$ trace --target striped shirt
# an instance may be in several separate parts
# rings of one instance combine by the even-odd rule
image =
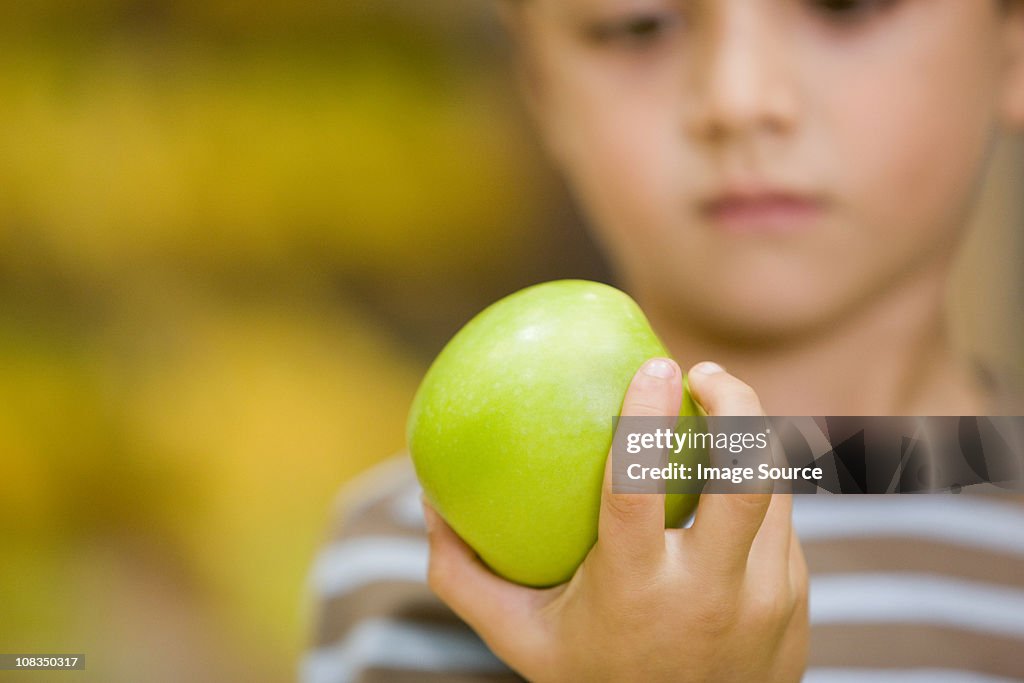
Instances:
[[[965,492],[959,495],[794,496],[793,521],[803,546],[810,573],[810,656],[804,683],[1005,683],[1024,680],[1024,496],[1004,493],[988,495]],[[301,680],[307,683],[442,681],[451,683],[521,681],[425,585],[428,551],[416,478],[407,455],[390,460],[349,484],[339,497],[332,535],[316,559],[310,579],[315,615],[312,646],[301,663]]]
[[[794,523],[802,541],[811,575],[811,658],[805,682],[941,681],[1024,681],[1024,496],[987,496],[795,496]],[[315,644],[302,663],[302,680],[312,683],[399,681],[520,681],[425,586],[427,551],[416,480],[407,459],[390,462],[353,484],[372,495],[343,495],[344,507],[336,533],[317,558],[311,580],[316,602]]]

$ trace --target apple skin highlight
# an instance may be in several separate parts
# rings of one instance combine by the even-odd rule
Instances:
[[[417,474],[429,502],[494,572],[514,582],[539,588],[568,581],[596,541],[603,473],[613,436],[612,418],[618,414],[634,372],[649,358],[669,355],[638,306],[627,294],[605,284],[579,280],[563,280],[534,285],[501,299],[477,315],[454,336],[431,365],[414,398],[407,425],[408,445]],[[694,510],[696,495],[667,495],[666,526],[677,526]],[[696,415],[698,409],[685,390],[682,415]]]

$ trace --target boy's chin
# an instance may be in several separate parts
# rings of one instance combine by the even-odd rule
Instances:
[[[726,301],[719,298],[703,301],[678,312],[677,318],[696,328],[691,332],[725,346],[767,347],[806,343],[815,338],[839,329],[852,311],[841,302],[816,299],[784,300],[761,297],[755,299],[747,298],[734,301]]]

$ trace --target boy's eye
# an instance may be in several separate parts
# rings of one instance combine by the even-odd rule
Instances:
[[[807,0],[813,10],[830,20],[841,23],[852,22],[867,18],[876,12],[885,8],[895,0]]]
[[[642,13],[615,20],[598,22],[588,27],[587,34],[590,41],[598,45],[618,45],[630,48],[643,48],[651,45],[664,36],[676,24],[677,19],[673,14],[665,13]]]

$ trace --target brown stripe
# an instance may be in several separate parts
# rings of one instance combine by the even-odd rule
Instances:
[[[837,573],[882,572],[910,572],[947,575],[969,580],[1000,584],[1024,589],[1024,557],[1017,556],[917,539],[891,538],[840,539],[839,540],[804,542],[802,546],[812,576]]]
[[[1024,493],[1015,491],[1009,491],[992,484],[979,484],[966,489],[962,495],[969,498],[980,497],[996,503],[1024,508]]]
[[[811,630],[809,667],[824,667],[914,668],[918,667],[962,669],[1015,679],[1024,680],[1024,640],[976,633],[943,627],[912,624],[878,624],[856,625],[815,625]]]
[[[357,623],[370,618],[390,618],[420,622],[429,626],[442,625],[469,630],[433,593],[425,584],[389,581],[369,585],[320,602],[314,628],[314,647],[320,647],[336,643]]]

